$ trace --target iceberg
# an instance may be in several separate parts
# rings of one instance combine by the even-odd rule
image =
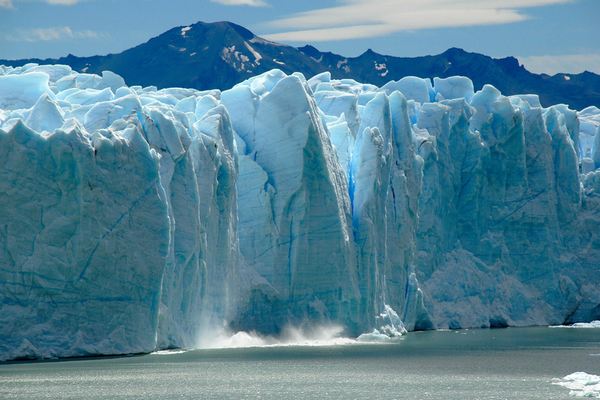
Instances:
[[[594,107],[576,112],[564,105],[542,108],[536,95],[504,96],[490,84],[476,91],[468,77],[424,79],[409,76],[379,87],[346,79],[335,80],[326,72],[311,78],[275,70],[250,78],[227,91],[127,86],[121,77],[108,71],[100,75],[77,73],[66,66],[0,67],[0,360],[140,353],[204,345],[217,332],[254,332],[274,337],[294,329],[307,337],[321,326],[339,326],[344,335],[368,340],[387,340],[411,330],[570,324],[600,319],[600,199],[600,111]]]
[[[566,376],[561,379],[555,379],[553,384],[561,386],[571,390],[569,393],[570,397],[587,398],[600,398],[600,376],[590,374],[583,372],[576,372]]]

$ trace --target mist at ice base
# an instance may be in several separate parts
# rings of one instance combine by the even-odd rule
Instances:
[[[403,339],[402,336],[407,332],[402,322],[394,311],[388,305],[378,317],[379,329],[375,329],[371,332],[362,334],[355,338],[344,336],[344,326],[334,324],[324,325],[307,324],[303,327],[289,325],[284,327],[278,335],[264,335],[254,331],[250,332],[243,331],[233,332],[225,328],[203,332],[200,336],[194,347],[202,349],[221,348],[235,348],[281,346],[320,346],[347,345],[359,343],[392,343]]]
[[[129,87],[115,73],[79,74],[65,66],[0,67],[0,291],[0,359],[39,358],[138,353],[197,346],[198,334],[225,325],[232,332],[258,332],[261,338],[277,338],[291,326],[342,326],[343,337],[369,339],[392,337],[392,330],[547,325],[597,320],[600,301],[600,217],[600,151],[600,110],[594,107],[578,112],[561,105],[543,109],[535,95],[505,96],[488,84],[475,93],[472,82],[464,77],[431,80],[409,77],[379,87],[350,80],[335,80],[326,72],[308,80],[300,74],[287,75],[276,69],[223,92]],[[394,317],[394,325],[379,323],[382,314]],[[252,341],[252,335],[239,333],[234,341]]]
[[[202,349],[225,348],[264,347],[275,346],[320,346],[343,345],[352,344],[357,340],[341,336],[344,327],[336,326],[311,327],[310,332],[303,332],[301,329],[289,326],[284,329],[278,336],[263,335],[256,332],[233,332],[224,330],[209,332],[201,336],[195,347]]]

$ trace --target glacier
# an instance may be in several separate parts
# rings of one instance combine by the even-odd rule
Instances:
[[[120,76],[105,70],[102,76],[75,72],[66,65],[0,67],[0,360],[142,353],[171,348],[192,347],[219,330],[275,335],[291,328],[305,332],[336,325],[349,337],[393,337],[412,330],[569,324],[600,319],[600,108],[571,111],[565,104],[542,108],[536,95],[504,96],[490,84],[477,91],[467,77],[424,79],[409,76],[380,87],[348,79],[336,80],[327,71],[311,78],[274,70],[249,79],[226,91],[128,86]]]

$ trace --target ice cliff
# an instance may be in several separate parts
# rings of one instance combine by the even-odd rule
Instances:
[[[576,112],[563,105],[543,109],[535,95],[505,97],[489,84],[476,93],[470,80],[462,77],[428,80],[410,77],[378,87],[349,80],[333,80],[327,72],[307,80],[300,74],[288,75],[276,70],[250,79],[225,92],[127,87],[120,77],[107,71],[100,76],[73,72],[68,66],[0,67],[0,360],[146,352],[156,349],[197,345],[199,335],[223,328],[276,334],[289,325],[307,329],[329,324],[342,325],[349,336],[377,330],[388,335],[416,329],[555,324],[598,319],[600,311],[600,110],[592,108]]]

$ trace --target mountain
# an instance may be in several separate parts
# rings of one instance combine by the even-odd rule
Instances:
[[[405,76],[414,76],[425,78],[460,76],[470,77],[477,91],[485,84],[492,84],[504,94],[508,95],[534,93],[539,95],[542,105],[546,107],[551,105],[564,103],[575,109],[581,109],[593,105],[600,106],[600,76],[587,72],[578,75],[562,74],[554,76],[532,74],[520,65],[515,57],[496,59],[476,53],[470,53],[458,48],[452,48],[439,55],[410,58],[404,58],[381,55],[370,50],[355,58],[345,58],[332,53],[322,53],[310,45],[298,49],[316,60],[328,70],[332,71],[332,76],[336,78],[349,77],[362,82],[367,82],[380,86],[392,80],[398,80]]]
[[[110,54],[105,56],[77,57],[73,55],[57,59],[0,60],[0,64],[18,66],[33,62],[41,64],[65,64],[80,72],[100,74],[103,70],[110,70],[122,76],[129,85],[155,86],[159,88],[174,87],[183,87],[203,90],[216,88],[225,90],[252,76],[277,68],[286,73],[301,72],[308,78],[325,71],[331,71],[333,79],[348,78],[381,86],[391,80],[398,80],[406,76],[416,76],[421,78],[446,77],[459,75],[469,77],[478,91],[486,83],[493,85],[506,95],[530,93],[539,94],[542,106],[563,103],[580,110],[591,105],[600,106],[600,76],[589,72],[578,74],[539,75],[529,72],[512,57],[497,59],[453,47],[440,55],[409,58],[381,55],[370,50],[355,58],[348,58],[329,52],[322,52],[309,45],[297,48],[268,41],[257,36],[241,26],[228,22],[205,23],[199,22],[188,27],[174,28],[147,42],[118,54]]]
[[[287,73],[299,71],[311,76],[324,70],[318,63],[295,48],[270,42],[260,38],[241,26],[227,22],[205,23],[199,22],[188,27],[174,28],[147,42],[118,54],[110,54],[106,56],[78,57],[71,55],[63,58],[42,60],[36,59],[13,61],[0,61],[7,65],[17,66],[32,62],[43,64],[67,64],[78,72],[99,73],[105,70],[110,70],[122,76],[129,85],[155,86],[159,88],[172,87],[182,87],[200,89],[227,89],[252,76],[277,68]]]

